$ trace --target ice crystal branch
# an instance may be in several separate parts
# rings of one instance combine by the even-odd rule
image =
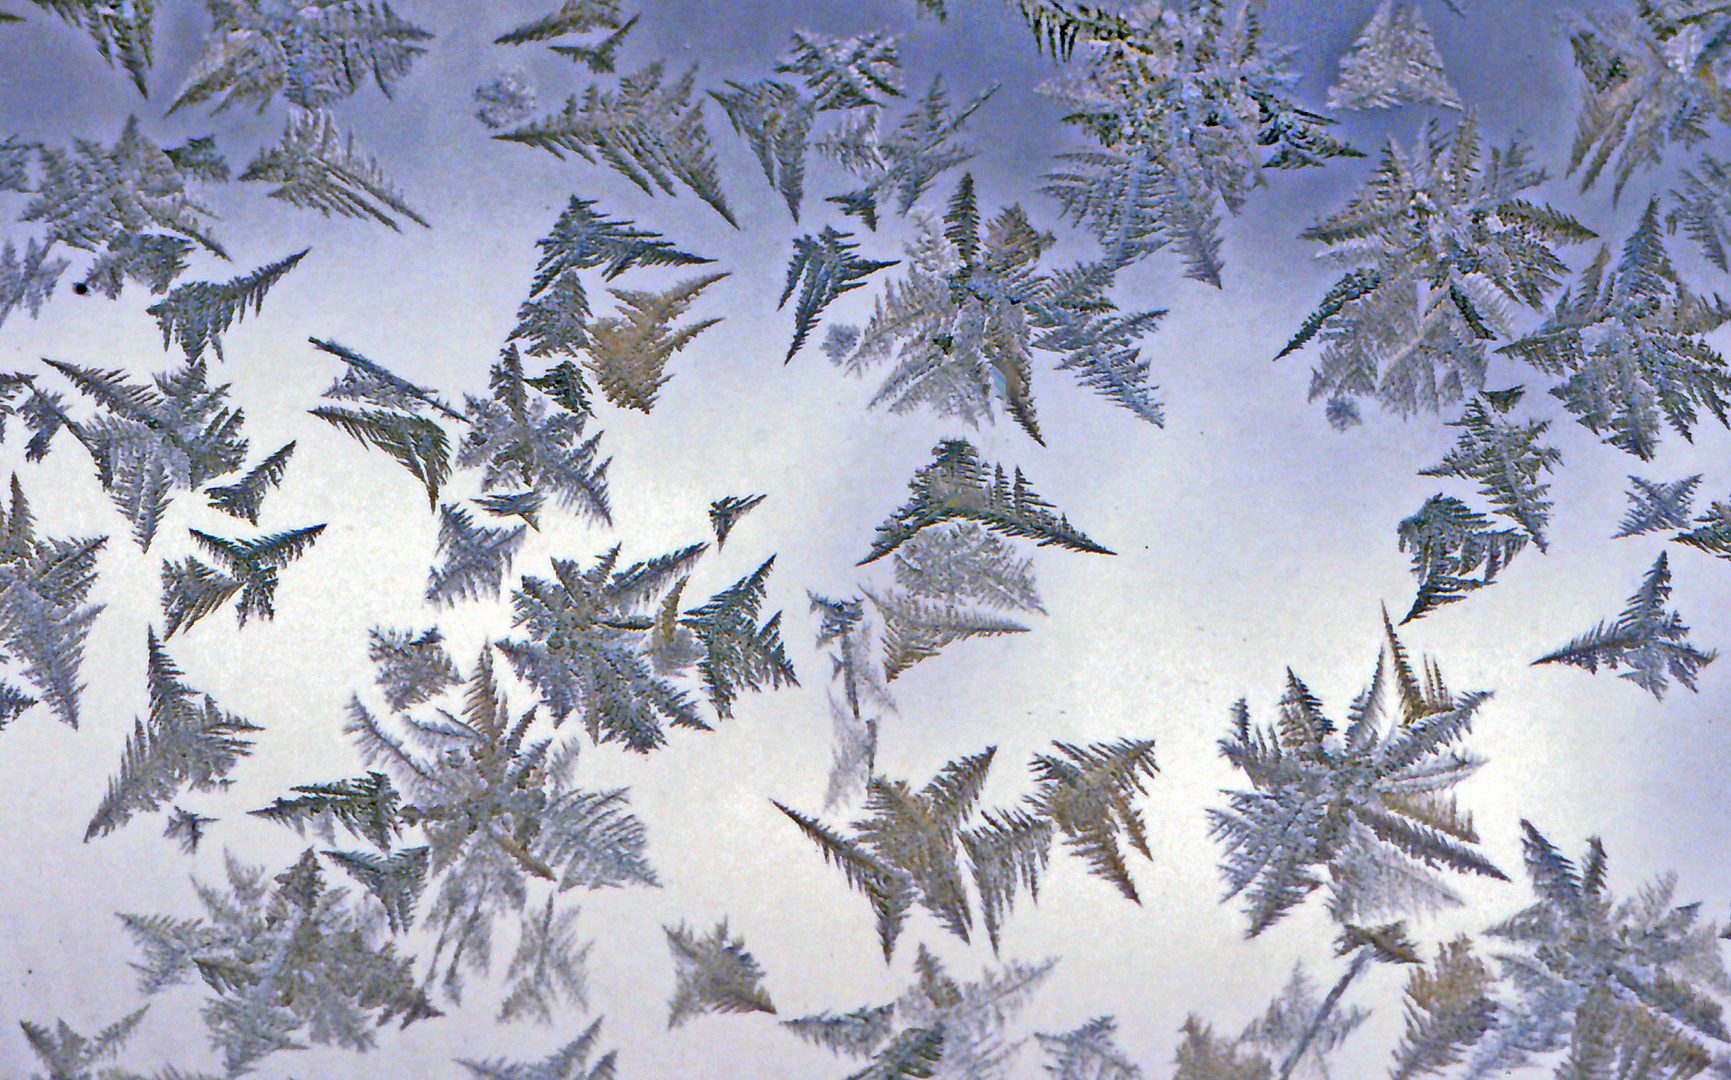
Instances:
[[[11,479],[10,514],[0,509],[0,656],[21,666],[23,676],[35,687],[58,719],[76,729],[79,722],[79,705],[84,684],[78,681],[86,637],[102,606],[85,604],[96,577],[95,558],[107,538],[61,540],[36,536],[32,514],[16,474]],[[0,717],[9,722],[36,701],[7,683],[0,683]]]
[[[204,837],[207,826],[216,822],[219,819],[208,817],[175,805],[168,816],[163,833],[164,839],[177,839],[183,854],[192,855],[196,853]]]
[[[577,944],[574,927],[578,912],[575,908],[555,911],[554,896],[549,896],[540,912],[525,912],[521,920],[519,943],[506,972],[506,977],[512,985],[501,1006],[497,1019],[502,1022],[515,1020],[525,1015],[531,1015],[541,1024],[552,1024],[555,1006],[568,1002],[583,1006],[587,1005],[585,962],[593,943]]]
[[[1731,558],[1731,501],[1715,501],[1709,511],[1694,520],[1695,528],[1677,534],[1672,540],[1722,558]]]
[[[598,1018],[577,1037],[542,1060],[533,1064],[511,1063],[498,1059],[479,1062],[463,1059],[457,1061],[477,1080],[614,1080],[616,1073],[616,1051],[609,1051],[600,1057],[592,1067],[588,1067],[588,1059],[598,1040],[602,1019]]]
[[[1494,583],[1498,574],[1525,546],[1529,537],[1514,529],[1489,529],[1489,520],[1453,498],[1439,494],[1428,499],[1418,512],[1402,521],[1396,529],[1401,551],[1412,551],[1412,573],[1419,583],[1418,593],[1402,624],[1420,617],[1444,605],[1464,598],[1468,593]]]
[[[620,407],[650,412],[660,390],[672,377],[664,372],[673,354],[685,348],[699,333],[721,321],[719,315],[674,328],[671,324],[685,313],[701,292],[729,274],[720,272],[687,279],[662,292],[616,289],[608,290],[620,303],[622,313],[597,320],[589,326],[584,366],[593,374],[608,400]]]
[[[852,235],[827,226],[818,237],[804,236],[794,240],[794,253],[788,267],[787,280],[777,308],[783,307],[798,287],[800,292],[796,313],[796,330],[784,362],[790,362],[802,346],[824,308],[844,293],[863,286],[865,277],[879,270],[895,265],[895,261],[858,259],[853,253],[858,244],[844,242]]]
[[[1328,93],[1329,109],[1384,108],[1412,102],[1439,105],[1458,110],[1463,108],[1459,95],[1448,78],[1432,32],[1415,0],[1383,0],[1340,63],[1339,77]]]
[[[765,686],[798,685],[794,670],[783,649],[779,634],[780,612],[759,626],[756,615],[766,595],[765,585],[774,561],[773,555],[753,572],[702,606],[685,612],[679,620],[680,626],[690,631],[700,644],[703,656],[696,662],[713,707],[723,720],[732,716],[732,703],[740,689],[760,690]]]
[[[1174,1080],[1267,1080],[1272,1073],[1268,1057],[1252,1048],[1241,1048],[1240,1039],[1216,1035],[1212,1025],[1191,1013],[1180,1029],[1183,1039],[1176,1050]]]
[[[109,833],[126,824],[134,815],[157,811],[177,797],[182,790],[208,792],[227,785],[226,777],[242,756],[250,755],[252,744],[245,736],[262,728],[219,708],[208,694],[197,702],[198,693],[181,682],[181,675],[151,629],[147,641],[149,697],[149,718],[135,721],[134,731],[127,743],[118,771],[87,827],[84,841]]]
[[[1595,672],[1601,664],[1614,670],[1625,665],[1630,669],[1620,675],[1661,699],[1672,677],[1694,692],[1697,673],[1717,657],[1716,650],[1700,651],[1687,642],[1688,629],[1677,612],[1664,610],[1672,587],[1667,554],[1662,551],[1624,610],[1608,627],[1604,622],[1533,664],[1564,663]]]
[[[423,414],[427,409],[458,421],[464,417],[440,401],[431,391],[404,380],[370,360],[334,342],[310,339],[314,347],[345,360],[349,370],[324,393],[333,400],[355,400],[379,407],[354,409],[329,404],[309,411],[347,433],[361,443],[384,450],[426,486],[430,508],[437,509],[439,489],[449,478],[451,468],[449,436],[438,423]]]
[[[1668,529],[1687,529],[1690,524],[1691,503],[1694,491],[1702,479],[1701,473],[1668,483],[1653,482],[1631,475],[1629,479],[1632,485],[1627,494],[1630,508],[1613,539],[1622,538]]]
[[[1018,467],[1012,484],[1000,465],[991,473],[970,442],[958,439],[944,441],[934,448],[934,462],[916,472],[909,486],[913,497],[879,527],[870,552],[859,564],[863,565],[891,553],[926,527],[948,520],[973,521],[997,533],[1034,539],[1039,546],[1056,545],[1083,552],[1113,554],[1071,526],[1062,515],[1052,515],[1053,506],[1031,490]]]
[[[718,551],[724,544],[738,520],[755,508],[767,497],[762,494],[747,496],[728,496],[712,502],[709,509],[709,517],[716,539]]]
[[[493,44],[516,45],[548,40],[568,35],[588,33],[598,29],[616,29],[622,24],[623,17],[617,0],[565,0],[558,10],[531,22],[515,28],[495,38]]]
[[[568,59],[574,63],[582,63],[590,72],[598,74],[611,74],[616,70],[618,52],[626,37],[638,22],[640,15],[633,15],[610,34],[588,45],[558,44],[549,46],[551,51]]]
[[[875,769],[879,716],[870,714],[874,707],[894,711],[894,704],[885,685],[886,679],[871,649],[871,625],[866,621],[863,601],[859,598],[835,600],[808,593],[812,611],[821,615],[816,645],[833,647],[829,655],[832,668],[832,687],[829,698],[834,734],[833,760],[824,805],[826,811],[853,800],[864,790]]]
[[[880,131],[880,109],[870,108],[859,121],[843,126],[813,144],[819,153],[844,167],[864,184],[862,188],[829,198],[846,214],[860,218],[875,232],[881,207],[892,196],[899,213],[905,217],[941,174],[973,158],[975,152],[958,138],[972,117],[999,88],[995,85],[957,108],[951,105],[940,76],[935,76],[927,91],[893,131]]]
[[[429,602],[444,606],[452,606],[459,601],[498,596],[515,554],[522,544],[528,526],[521,525],[509,530],[475,525],[466,511],[446,504],[441,507],[441,521],[438,549],[444,556],[443,564],[433,567],[429,574],[426,597]]]
[[[713,1012],[777,1012],[762,984],[763,971],[738,938],[729,935],[727,921],[723,918],[706,937],[684,927],[664,927],[669,949],[675,962],[676,986],[669,1004],[669,1028],[680,1026],[692,1017]]]
[[[1703,155],[1695,170],[1681,170],[1682,190],[1673,189],[1671,195],[1676,204],[1666,215],[1667,230],[1674,231],[1681,225],[1688,236],[1699,245],[1707,259],[1721,271],[1731,270],[1727,260],[1727,240],[1731,233],[1727,218],[1731,213],[1731,172],[1724,163],[1710,155]]]
[[[213,486],[204,489],[211,507],[256,526],[264,497],[269,489],[280,486],[296,444],[292,440],[268,456],[233,485]]]
[[[1020,551],[979,524],[971,521],[931,527],[920,531],[897,550],[893,559],[897,584],[913,595],[952,603],[973,600],[995,609],[1044,612],[1033,576],[1031,559],[1020,557]]]
[[[1098,1017],[1069,1032],[1055,1035],[1042,1033],[1036,1035],[1036,1039],[1049,1058],[1046,1070],[1056,1080],[1141,1080],[1142,1072],[1115,1044],[1116,1022],[1112,1017]]]
[[[1613,197],[1618,197],[1636,169],[1660,163],[1666,143],[1679,142],[1688,147],[1706,138],[1708,120],[1731,121],[1731,97],[1723,83],[1728,58],[1726,32],[1731,23],[1723,6],[1710,0],[1642,0],[1631,10],[1588,13],[1575,17],[1570,44],[1587,87],[1569,160],[1569,174],[1579,171],[1584,192],[1615,159]]]
[[[1150,146],[1112,147],[1089,151],[1063,153],[1057,156],[1069,169],[1048,174],[1042,192],[1061,202],[1063,214],[1089,230],[1100,244],[1105,266],[1115,270],[1169,246],[1176,248],[1185,265],[1185,277],[1219,286],[1223,265],[1220,253],[1219,218],[1210,212],[1210,202],[1193,199],[1194,192],[1167,168]]]
[[[1089,863],[1090,872],[1115,886],[1130,901],[1141,903],[1118,844],[1120,835],[1145,859],[1152,859],[1143,822],[1131,799],[1146,794],[1145,782],[1157,776],[1153,739],[1125,740],[1110,744],[1096,744],[1085,747],[1055,741],[1056,754],[1035,753],[1030,765],[1037,787],[1027,800],[1032,813],[1055,824],[1071,851]],[[982,896],[987,891],[982,880]]]
[[[1411,971],[1405,987],[1405,1029],[1390,1070],[1390,1080],[1409,1080],[1424,1076],[1439,1076],[1462,1060],[1466,1052],[1497,1024],[1498,1005],[1490,995],[1497,983],[1487,966],[1473,952],[1470,938],[1462,935],[1438,946],[1436,960],[1429,966]]]
[[[1001,1080],[1019,1043],[1006,1040],[1004,1031],[1011,1016],[1022,1008],[1056,963],[1054,959],[1035,965],[1012,961],[997,970],[984,969],[978,982],[957,982],[923,944],[914,963],[918,979],[898,1000],[879,1007],[864,1007],[842,1015],[820,1013],[784,1021],[782,1025],[804,1040],[856,1058],[871,1058],[870,1065],[853,1076],[858,1080],[900,1080],[905,1077],[935,1077],[944,1080]]]
[[[970,609],[957,603],[935,601],[913,594],[891,591],[880,595],[865,588],[864,593],[877,609],[883,625],[883,671],[885,680],[893,680],[912,665],[935,655],[950,644],[967,638],[1026,632],[1029,628],[1014,620],[994,613]]]
[[[277,184],[268,195],[298,207],[351,218],[375,220],[395,231],[401,230],[392,212],[430,229],[430,224],[410,207],[371,157],[365,157],[356,149],[352,133],[340,141],[333,114],[325,108],[292,110],[280,145],[262,150],[239,176],[239,181]]]
[[[147,309],[147,313],[155,316],[162,331],[165,350],[176,337],[190,362],[201,360],[207,345],[215,350],[219,360],[225,359],[220,336],[235,322],[244,319],[249,305],[256,315],[261,309],[265,294],[304,258],[310,249],[303,250],[225,283],[198,282],[176,288],[163,300]]]
[[[460,676],[437,627],[416,636],[412,631],[385,630],[375,627],[370,633],[369,657],[378,669],[376,680],[394,711],[401,713],[411,706],[430,700],[460,681]]]
[[[252,815],[290,827],[303,837],[309,830],[329,844],[335,842],[334,827],[339,824],[352,836],[370,841],[382,852],[390,852],[394,838],[410,823],[401,806],[401,797],[387,774],[374,771],[364,777],[330,783],[293,786],[296,798],[277,797],[268,807],[252,811]]]
[[[530,295],[538,295],[568,271],[597,268],[604,268],[604,278],[609,281],[633,267],[686,266],[708,263],[714,260],[680,250],[658,233],[637,228],[632,222],[612,220],[595,211],[595,201],[572,197],[549,234],[536,243],[541,250]]]
[[[33,318],[38,315],[42,306],[51,296],[60,277],[70,264],[66,259],[49,258],[51,247],[32,238],[27,241],[21,260],[13,242],[8,239],[0,249],[0,325],[13,310],[28,308]]]
[[[131,1038],[149,1008],[145,1005],[88,1038],[75,1031],[63,1020],[58,1021],[53,1030],[27,1020],[19,1021],[25,1037],[32,1051],[48,1069],[50,1080],[85,1080],[98,1062],[117,1056],[125,1042]]]
[[[112,66],[118,60],[130,76],[140,95],[148,96],[147,80],[153,59],[153,22],[156,7],[155,0],[37,0],[39,6],[54,11],[70,24],[84,30],[92,39],[101,58]]]
[[[599,85],[590,85],[581,102],[574,94],[561,112],[493,137],[544,149],[561,158],[569,151],[594,164],[600,158],[650,195],[658,188],[673,196],[677,180],[737,227],[737,223],[723,195],[702,111],[702,100],[692,101],[696,64],[672,82],[664,82],[664,64],[657,62],[620,78],[617,92],[603,91]]]
[[[1560,450],[1538,444],[1538,438],[1548,429],[1549,421],[1530,421],[1522,426],[1504,418],[1522,396],[1522,387],[1480,394],[1466,404],[1461,417],[1448,425],[1462,430],[1456,445],[1439,464],[1419,471],[1420,476],[1450,476],[1481,481],[1480,494],[1492,501],[1497,513],[1521,525],[1542,553],[1547,547],[1544,531],[1552,504],[1546,497],[1550,485],[1539,482],[1539,476],[1561,462]]]

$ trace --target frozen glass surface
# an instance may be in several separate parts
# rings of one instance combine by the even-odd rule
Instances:
[[[1172,0],[1135,7],[1038,0],[352,2],[345,0],[0,0],[0,453],[15,482],[0,512],[0,1077],[905,1077],[1672,1076],[1731,1073],[1720,937],[1731,885],[1724,645],[1731,640],[1726,241],[1731,215],[1731,10],[1709,1]]]

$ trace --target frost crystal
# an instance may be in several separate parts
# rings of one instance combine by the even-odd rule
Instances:
[[[1696,674],[1718,656],[1716,650],[1700,651],[1687,642],[1688,629],[1677,612],[1664,610],[1671,590],[1667,553],[1661,553],[1624,610],[1608,627],[1603,623],[1533,663],[1566,663],[1595,673],[1601,664],[1614,670],[1624,665],[1631,669],[1621,674],[1662,701],[1670,676],[1694,692]]]
[[[135,814],[154,812],[173,800],[184,789],[206,792],[228,785],[225,777],[242,756],[249,755],[253,744],[244,736],[263,729],[235,715],[221,711],[207,693],[199,704],[196,692],[180,682],[181,675],[151,630],[148,635],[149,720],[135,721],[134,733],[127,743],[118,774],[110,780],[108,790],[86,829],[85,840],[105,835],[126,824]],[[191,849],[196,848],[199,825],[194,820],[182,826]],[[176,821],[197,817],[177,810]]]
[[[1091,872],[1115,885],[1126,898],[1140,902],[1117,843],[1121,834],[1142,855],[1149,856],[1143,824],[1130,799],[1145,792],[1144,778],[1155,775],[1152,739],[1083,746],[1054,743],[1060,755],[1035,754],[1030,766],[1039,787],[1014,809],[982,812],[979,826],[963,827],[973,815],[996,749],[948,762],[934,779],[916,793],[906,781],[873,775],[867,784],[866,817],[853,823],[853,837],[778,802],[774,804],[820,848],[826,861],[840,868],[850,886],[867,894],[876,913],[879,941],[888,962],[909,910],[916,900],[956,936],[968,942],[974,918],[959,866],[959,854],[967,855],[983,921],[995,953],[1003,921],[1022,889],[1036,896],[1055,835],[1063,833],[1067,846],[1089,863]]]
[[[106,371],[47,360],[83,393],[95,400],[103,411],[90,421],[77,422],[54,410],[61,421],[87,449],[96,465],[98,480],[133,526],[140,548],[148,552],[173,488],[194,489],[213,478],[239,470],[249,445],[239,434],[243,413],[225,406],[229,384],[211,387],[206,383],[206,364],[193,361],[174,371],[153,377],[154,387],[129,383],[121,371]]]
[[[1171,240],[1186,257],[1187,276],[1218,286],[1222,269],[1218,253],[1218,206],[1237,214],[1251,190],[1265,182],[1265,170],[1318,165],[1333,157],[1362,155],[1324,134],[1329,120],[1298,105],[1289,91],[1296,74],[1288,65],[1290,51],[1267,46],[1261,26],[1262,0],[1181,0],[1172,4],[1142,3],[1121,14],[1050,0],[1024,0],[1019,9],[1043,50],[1067,61],[1079,45],[1086,61],[1081,71],[1039,87],[1067,107],[1066,121],[1080,126],[1098,145],[1099,153],[1074,159],[1099,170],[1094,178],[1077,178],[1066,201],[1080,219],[1084,197],[1088,206],[1120,205],[1113,217],[1129,225],[1139,241],[1128,245],[1095,228],[1113,254],[1108,264],[1139,257]]]
[[[1448,790],[1477,770],[1480,760],[1450,747],[1464,736],[1487,692],[1453,695],[1428,661],[1420,682],[1385,617],[1388,646],[1369,685],[1353,704],[1345,732],[1323,714],[1321,703],[1290,670],[1278,721],[1267,728],[1253,727],[1244,701],[1233,707],[1234,732],[1220,743],[1221,754],[1253,784],[1255,790],[1230,792],[1230,808],[1209,810],[1213,834],[1224,843],[1228,897],[1244,895],[1251,938],[1263,932],[1325,883],[1318,871],[1327,869],[1331,914],[1340,922],[1378,914],[1459,904],[1458,900],[1431,871],[1445,869],[1503,879],[1503,875],[1475,848],[1479,840],[1470,815],[1458,809]]]
[[[910,482],[911,499],[878,527],[871,551],[860,562],[861,566],[891,553],[927,527],[948,520],[973,521],[996,533],[1032,538],[1041,546],[1055,545],[1082,552],[1113,554],[1080,532],[1030,488],[1018,467],[1013,484],[1000,465],[991,472],[974,447],[965,440],[947,440],[934,448],[934,462],[918,471]]]
[[[288,532],[247,539],[229,539],[212,536],[195,529],[188,532],[222,567],[212,567],[191,556],[179,563],[165,562],[162,570],[165,637],[189,627],[239,593],[236,609],[238,623],[242,628],[251,613],[266,619],[274,618],[274,596],[279,569],[300,558],[326,527],[322,524]]]
[[[692,102],[696,64],[671,83],[663,82],[664,66],[658,62],[620,78],[616,94],[592,84],[580,102],[573,94],[562,111],[494,137],[544,149],[561,158],[569,151],[594,164],[599,157],[648,193],[659,189],[672,196],[676,180],[691,190],[732,224],[737,224],[724,198],[702,111],[702,101]]]
[[[342,139],[329,109],[292,109],[280,145],[262,150],[239,176],[239,181],[277,184],[269,196],[302,208],[319,210],[326,218],[333,214],[353,218],[370,218],[398,232],[400,228],[389,210],[427,228],[428,222],[411,209],[371,157],[364,157],[356,148],[352,134]]]
[[[302,1047],[293,1037],[303,1031],[315,1043],[366,1051],[375,1044],[374,1026],[400,1018],[403,1025],[440,1015],[412,979],[409,959],[397,957],[393,943],[376,944],[365,931],[345,889],[327,887],[315,853],[309,848],[295,864],[267,881],[264,870],[227,858],[228,889],[200,884],[197,888],[208,917],[180,921],[166,916],[120,916],[144,954],[140,982],[143,993],[154,994],[196,971],[212,993],[200,1011],[213,1046],[222,1052],[229,1075],[239,1075],[273,1052]]]
[[[1578,865],[1560,854],[1531,823],[1523,820],[1525,861],[1536,903],[1486,931],[1517,948],[1498,957],[1510,989],[1498,1004],[1495,1025],[1478,1046],[1464,1075],[1472,1080],[1504,1074],[1531,1063],[1533,1056],[1567,1051],[1558,1072],[1581,1075],[1614,1061],[1652,1061],[1656,1074],[1679,1077],[1697,1074],[1712,1061],[1701,1035],[1722,1044],[1730,1036],[1722,1020],[1723,1000],[1731,995],[1731,983],[1720,957],[1717,925],[1699,920],[1698,903],[1674,906],[1675,876],[1661,877],[1619,903],[1607,887],[1607,860],[1599,838],[1589,839],[1584,860]]]
[[[773,1014],[776,1010],[760,983],[764,972],[751,955],[744,950],[742,941],[731,936],[724,918],[707,937],[701,937],[684,926],[664,928],[669,948],[675,962],[677,983],[670,1004],[669,1028],[678,1027],[692,1017],[712,1012],[764,1012]]]
[[[177,337],[190,362],[200,361],[207,345],[214,348],[219,360],[224,359],[220,333],[226,332],[233,323],[244,318],[249,305],[255,314],[261,310],[265,294],[307,254],[309,249],[304,250],[225,283],[198,282],[176,288],[162,301],[147,309],[147,313],[156,317],[163,334],[165,350]]]
[[[518,945],[505,975],[512,984],[496,1018],[502,1022],[516,1020],[528,1014],[543,1025],[553,1023],[555,1007],[566,1002],[587,1006],[585,962],[593,943],[577,944],[574,927],[578,913],[575,908],[557,911],[551,895],[540,912],[526,912],[522,918]]]
[[[389,4],[358,0],[205,0],[213,21],[202,55],[169,111],[215,99],[214,112],[239,104],[252,104],[262,113],[279,92],[302,109],[318,109],[358,92],[370,74],[387,97],[424,48],[417,44],[434,36],[398,17]]]
[[[10,516],[0,511],[0,634],[0,657],[14,661],[60,720],[76,729],[79,721],[79,701],[85,685],[78,681],[86,637],[102,606],[84,604],[96,579],[95,559],[106,538],[63,540],[35,537],[33,519],[17,475],[12,476]],[[8,683],[0,683],[0,719],[9,722],[36,701]]]
[[[489,129],[495,130],[522,122],[533,114],[538,104],[534,89],[519,72],[507,72],[475,88],[473,97],[479,106],[475,114],[476,118]]]
[[[193,241],[222,258],[227,254],[201,221],[211,213],[187,194],[187,181],[202,178],[199,170],[183,166],[140,131],[136,118],[130,117],[112,148],[77,139],[72,153],[51,146],[38,147],[43,173],[33,200],[25,207],[20,220],[45,222],[47,241],[98,253],[99,258],[86,280],[102,285],[108,295],[117,295],[123,276],[145,281],[159,293],[184,267],[183,258]]]
[[[1567,377],[1551,391],[1583,425],[1612,444],[1644,460],[1653,459],[1664,425],[1691,440],[1701,407],[1726,426],[1731,426],[1731,368],[1704,338],[1731,318],[1731,307],[1715,295],[1711,301],[1694,295],[1679,279],[1661,242],[1655,200],[1649,203],[1615,268],[1609,270],[1609,250],[1604,248],[1582,277],[1577,295],[1563,294],[1552,317],[1534,333],[1501,349],[1549,374]]]
[[[1632,505],[1614,538],[1623,538],[1666,529],[1687,529],[1690,524],[1690,510],[1693,493],[1702,478],[1701,473],[1668,483],[1653,482],[1631,475],[1631,488],[1626,495]]]
[[[1457,92],[1449,81],[1430,28],[1415,0],[1383,0],[1342,61],[1338,81],[1328,92],[1328,108],[1337,109],[1383,108],[1410,102],[1435,104],[1458,110],[1463,108]]]
[[[1321,336],[1326,349],[1311,382],[1310,397],[1339,401],[1370,396],[1404,417],[1423,409],[1435,411],[1483,385],[1486,341],[1509,334],[1504,301],[1536,308],[1567,269],[1552,247],[1589,240],[1595,235],[1571,217],[1518,196],[1546,179],[1543,171],[1529,166],[1529,149],[1517,141],[1482,160],[1477,117],[1470,112],[1447,134],[1432,120],[1410,150],[1391,140],[1368,184],[1343,211],[1320,220],[1301,235],[1332,247],[1322,258],[1355,267],[1340,278],[1277,356],[1284,357]]]
[[[528,1064],[494,1060],[479,1062],[458,1058],[458,1063],[468,1070],[473,1080],[615,1080],[616,1051],[610,1051],[600,1057],[592,1067],[585,1067],[597,1041],[602,1020],[598,1018],[577,1037],[539,1062]]]
[[[404,829],[419,827],[426,845],[389,856],[400,862],[424,850],[425,878],[436,893],[425,920],[440,931],[427,979],[443,964],[445,992],[455,1001],[461,996],[464,967],[486,971],[496,916],[525,910],[531,880],[549,881],[556,890],[659,884],[644,854],[648,839],[643,824],[628,811],[625,790],[589,791],[572,786],[578,748],[529,735],[538,708],[513,716],[494,676],[490,648],[482,652],[467,684],[460,715],[439,708],[433,720],[401,720],[407,739],[374,717],[357,698],[350,703],[348,729],[368,762],[379,764],[404,785],[400,796],[382,772],[338,785],[300,786],[301,798],[279,801],[258,813],[298,829],[340,824],[388,852],[392,838]],[[570,988],[559,973],[581,960],[569,952],[569,918],[543,913],[526,932],[534,946],[509,974],[522,988],[517,1008],[537,1013]],[[388,883],[392,867],[368,856],[361,868]],[[413,902],[405,902],[398,919],[405,924]]]
[[[871,1065],[854,1076],[864,1078],[934,1077],[940,1080],[1001,1080],[1020,1042],[1006,1040],[1004,1030],[1011,1016],[1023,1007],[1057,962],[1051,959],[1035,966],[1011,960],[998,970],[985,969],[977,982],[959,983],[949,975],[942,963],[922,945],[915,962],[917,979],[905,994],[888,1005],[861,1008],[839,1016],[824,1012],[783,1022],[784,1026],[803,1039],[856,1058],[872,1058]]]

